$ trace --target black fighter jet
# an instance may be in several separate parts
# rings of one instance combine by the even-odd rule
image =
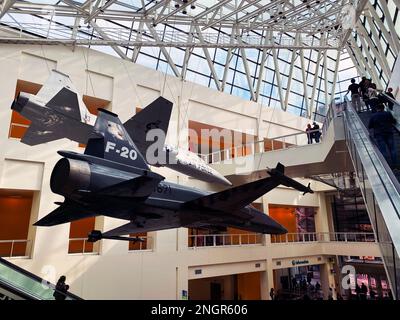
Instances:
[[[128,223],[104,233],[93,231],[89,238],[92,242],[102,238],[117,238],[127,234],[183,227],[206,228],[210,229],[232,227],[260,233],[277,234],[287,233],[286,229],[267,215],[250,205],[255,200],[281,184],[298,190],[305,193],[314,193],[311,189],[284,175],[284,166],[279,163],[276,168],[268,170],[269,177],[214,193],[209,192],[165,181],[163,176],[151,171],[143,156],[139,151],[116,114],[106,110],[100,109],[92,134],[89,139],[84,154],[67,151],[57,152],[63,157],[54,167],[50,182],[52,191],[65,197],[64,203],[57,203],[59,207],[35,223],[36,226],[51,226],[100,215],[128,220]]]

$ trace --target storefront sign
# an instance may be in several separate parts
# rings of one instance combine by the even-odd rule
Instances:
[[[292,264],[293,266],[301,264],[307,264],[310,262],[307,260],[292,260]]]

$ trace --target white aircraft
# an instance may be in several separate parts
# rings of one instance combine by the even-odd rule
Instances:
[[[37,95],[21,93],[13,103],[11,108],[32,122],[21,141],[26,144],[32,146],[64,138],[80,143],[86,144],[91,133],[97,117],[89,112],[69,76],[53,69],[51,74]],[[160,96],[140,112],[124,123],[126,130],[134,139],[135,144],[142,154],[146,156],[146,149],[155,142],[146,140],[146,133],[152,129],[161,129],[165,133],[162,141],[156,142],[164,145],[173,103]],[[166,159],[165,163],[157,162],[151,164],[158,167],[163,166],[207,182],[218,183],[228,186],[232,184],[223,176],[195,154],[186,150],[180,149],[165,144],[162,150],[165,154],[158,155],[158,159]]]

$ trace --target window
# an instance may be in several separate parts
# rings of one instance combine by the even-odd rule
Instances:
[[[95,217],[90,217],[71,222],[70,225],[69,242],[69,246],[68,253],[91,253],[95,252],[94,247],[94,243],[87,241],[88,234],[95,229],[95,225],[96,219]]]
[[[30,253],[31,243],[29,239],[30,229],[32,227],[31,218],[31,213],[33,198],[33,192],[29,191],[0,189],[0,256],[5,257],[9,257],[24,256],[29,257]]]
[[[147,232],[142,232],[144,233],[137,233],[128,235],[133,238],[138,238],[142,240],[144,241],[129,241],[128,251],[146,250],[151,249],[151,246],[150,239]]]
[[[14,138],[21,139],[24,135],[31,122],[27,119],[22,116],[18,113],[12,110],[12,115],[10,124],[9,133],[9,138]],[[22,80],[18,80],[17,83],[15,93],[15,98],[22,92],[36,95],[38,93],[42,86],[39,84],[34,83]]]

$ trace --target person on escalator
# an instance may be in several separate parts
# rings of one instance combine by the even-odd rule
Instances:
[[[65,284],[66,278],[64,275],[62,275],[57,282],[55,290],[53,294],[55,300],[65,300],[66,298],[66,294],[69,289],[69,285]]]
[[[394,100],[395,100],[395,98],[392,92],[393,91],[393,87],[392,89],[391,87],[387,89],[387,93],[386,91],[385,94]],[[390,101],[387,98],[386,101],[387,105],[390,110],[393,110],[393,107],[394,103]]]
[[[373,130],[373,136],[375,140],[377,146],[379,150],[392,168],[392,169],[396,167],[397,163],[397,155],[395,143],[394,141],[393,126],[396,122],[393,116],[390,112],[384,111],[384,107],[382,103],[377,106],[377,112],[373,114],[369,121],[368,129]]]
[[[380,105],[380,101],[378,97],[378,93],[376,84],[375,83],[371,83],[369,88],[368,89],[369,107],[371,108],[372,112],[373,113],[377,112],[378,105]]]
[[[357,112],[361,112],[362,110],[360,94],[360,87],[358,83],[357,85],[355,79],[351,79],[351,83],[348,88],[346,95],[350,92],[351,92],[351,101],[354,108]]]
[[[369,109],[369,103],[368,90],[371,83],[371,81],[370,79],[366,79],[366,77],[363,77],[362,80],[359,85],[360,85],[360,93],[367,109],[368,111]]]

